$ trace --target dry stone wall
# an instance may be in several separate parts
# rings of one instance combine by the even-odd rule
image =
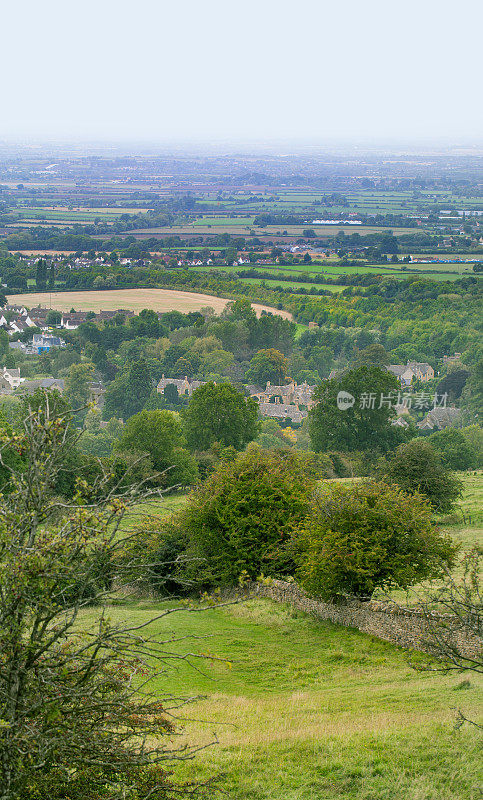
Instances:
[[[423,651],[431,651],[432,632],[439,629],[444,634],[446,641],[450,641],[463,656],[470,658],[476,656],[481,650],[482,643],[474,637],[469,637],[460,627],[456,618],[435,613],[429,618],[419,610],[402,607],[392,603],[376,601],[362,602],[354,599],[336,605],[307,595],[297,584],[276,580],[258,582],[250,585],[250,593],[280,602],[284,602],[316,617],[359,630],[408,649]]]

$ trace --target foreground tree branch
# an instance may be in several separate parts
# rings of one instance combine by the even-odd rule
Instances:
[[[108,606],[112,585],[122,585],[122,573],[116,573],[117,555],[124,542],[120,524],[129,506],[146,496],[141,487],[120,489],[109,474],[102,473],[94,486],[79,482],[72,502],[60,501],[53,495],[53,487],[75,433],[68,417],[52,414],[47,399],[44,407],[28,415],[22,431],[8,436],[2,444],[0,458],[4,466],[12,461],[3,456],[13,450],[20,458],[20,466],[11,468],[7,491],[0,500],[0,800],[26,800],[40,797],[97,800],[101,798],[151,800],[191,794],[197,787],[176,785],[168,771],[169,763],[193,757],[198,748],[176,742],[175,710],[196,698],[190,696],[161,698],[150,690],[151,678],[164,673],[175,659],[196,663],[200,657],[197,653],[178,654],[175,635],[164,639],[148,630],[150,623],[176,611],[171,608],[143,624],[117,625],[109,619]],[[133,569],[141,569],[139,563],[127,566],[132,580]]]

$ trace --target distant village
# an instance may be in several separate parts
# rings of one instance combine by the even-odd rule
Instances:
[[[6,304],[0,316],[0,327],[9,335],[9,349],[20,351],[29,356],[40,355],[54,348],[66,348],[67,344],[61,335],[62,331],[73,331],[85,322],[99,323],[119,317],[125,318],[136,316],[133,311],[125,309],[95,312],[91,311],[56,312],[49,308],[39,306],[31,308]],[[268,381],[265,386],[246,385],[246,394],[258,402],[260,416],[274,419],[284,424],[301,425],[314,403],[313,396],[317,386],[304,382],[299,385],[289,378],[287,384],[273,385]],[[401,401],[394,405],[397,417],[392,424],[407,428],[407,420],[411,404],[408,399],[416,383],[424,384],[435,378],[433,366],[425,362],[409,361],[405,364],[390,364],[386,369],[398,379],[401,390]],[[3,367],[0,377],[0,396],[16,392],[31,393],[39,388],[56,389],[62,394],[65,388],[64,379],[51,377],[29,380],[20,376],[20,369]],[[430,408],[424,418],[415,424],[422,430],[440,429],[456,424],[460,413],[459,409],[445,406]],[[186,376],[182,378],[163,375],[157,386],[157,392],[163,395],[167,386],[175,386],[179,397],[189,398],[198,387],[204,385],[204,381],[194,380]],[[93,381],[91,385],[91,401],[99,411],[103,408],[105,388],[101,382]],[[457,353],[443,357],[444,365],[457,361],[462,354]],[[336,377],[338,370],[332,370],[328,379]],[[309,328],[314,329],[318,327],[315,323],[310,323]],[[27,336],[32,328],[32,338]]]

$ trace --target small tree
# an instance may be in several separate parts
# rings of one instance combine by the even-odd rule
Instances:
[[[93,379],[94,373],[94,364],[88,363],[75,363],[70,366],[65,383],[65,394],[73,409],[80,409],[77,415],[79,419],[84,419],[87,413],[87,405],[90,395],[90,384]]]
[[[167,402],[175,405],[179,403],[179,393],[176,384],[168,384],[164,390],[164,397]]]
[[[399,446],[391,459],[382,465],[381,472],[387,481],[396,484],[406,492],[418,492],[426,496],[435,510],[444,513],[450,512],[461,494],[462,483],[447,470],[443,464],[440,456],[429,443],[421,439],[414,439],[408,443]]]
[[[455,428],[448,427],[431,435],[427,438],[430,443],[441,456],[443,463],[448,469],[455,470],[466,470],[478,467],[478,454],[476,450],[472,445],[465,437],[462,431]]]
[[[395,415],[393,406],[399,387],[396,377],[379,367],[365,365],[348,371],[341,376],[324,382],[314,393],[315,406],[309,411],[309,430],[313,449],[317,451],[339,451],[343,452],[364,451],[386,452],[398,444],[402,437],[401,430],[390,424]],[[343,395],[351,402],[345,407],[340,407],[338,400]]]
[[[298,565],[298,576],[303,587],[311,594],[332,600],[347,596],[353,596],[363,599],[369,599],[376,588],[389,589],[395,587],[406,588],[425,579],[442,574],[442,564],[451,563],[456,550],[449,537],[442,535],[432,523],[430,504],[420,495],[408,495],[394,487],[383,484],[367,482],[353,485],[326,484],[316,493],[309,516],[294,538],[295,559]]]
[[[119,440],[116,444],[116,450],[123,451],[137,451],[149,454],[154,468],[158,473],[165,473],[162,478],[163,484],[167,486],[193,484],[198,476],[196,461],[186,449],[186,443],[183,433],[180,419],[178,415],[168,410],[145,410],[130,418],[124,427]]]
[[[240,450],[257,436],[259,427],[257,422],[258,408],[256,401],[245,396],[230,384],[224,384],[216,385],[210,382],[194,391],[188,406],[184,414],[184,428],[189,447],[194,450],[206,451],[216,442]]]
[[[279,385],[284,385],[288,367],[288,362],[284,355],[279,350],[272,348],[259,350],[251,360],[249,368],[246,374],[247,380],[259,385],[264,386],[269,380],[272,384]]]
[[[483,592],[481,584],[481,567],[482,553],[477,547],[463,553],[457,576],[447,569],[444,580],[438,588],[430,587],[420,599],[418,605],[425,616],[428,628],[426,648],[434,659],[429,665],[422,663],[418,668],[445,671],[455,670],[460,671],[466,670],[483,675]],[[441,624],[441,619],[434,615],[435,608],[438,612],[449,616],[450,624]],[[461,710],[458,710],[459,726],[467,721],[477,725],[473,720],[468,720]]]
[[[62,318],[62,312],[55,310],[49,310],[47,315],[46,320],[47,325],[51,326],[55,326],[60,325]]]
[[[170,782],[161,764],[188,755],[189,749],[172,747],[173,721],[168,708],[177,705],[172,696],[165,701],[147,688],[149,676],[157,673],[152,664],[165,665],[179,656],[152,633],[144,635],[146,624],[114,625],[109,621],[107,604],[116,555],[124,540],[119,526],[129,502],[140,498],[131,486],[122,497],[115,490],[103,492],[113,481],[108,474],[94,488],[80,482],[72,502],[58,502],[53,493],[59,469],[65,461],[65,448],[71,446],[65,420],[50,412],[48,402],[26,418],[21,432],[5,436],[0,455],[15,449],[22,458],[22,469],[13,468],[8,458],[4,466],[10,473],[11,492],[0,497],[0,783],[2,800],[37,800],[42,797],[75,800],[165,800],[172,796]],[[84,501],[85,494],[98,497],[95,507]],[[115,579],[122,586],[123,573],[119,571]]]
[[[432,584],[417,595],[418,611],[424,616],[426,624],[426,633],[424,643],[424,651],[430,655],[430,659],[419,660],[412,665],[419,671],[459,672],[471,672],[483,675],[483,592],[481,584],[481,567],[482,553],[478,546],[463,552],[456,569],[446,569],[443,580],[436,587]],[[466,723],[483,730],[482,726],[458,706],[455,726],[456,730]],[[466,688],[470,685],[469,681],[464,681],[454,688]]]

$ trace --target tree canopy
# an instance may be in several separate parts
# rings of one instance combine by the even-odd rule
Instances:
[[[298,565],[298,575],[302,584],[310,593],[332,600],[349,595],[364,599],[370,598],[376,588],[408,587],[427,578],[442,574],[443,564],[451,564],[456,550],[449,537],[444,536],[432,525],[430,505],[422,495],[409,495],[392,486],[369,482],[350,485],[325,484],[316,491],[309,515],[294,538],[295,559]]]
[[[133,451],[140,454],[147,453],[150,457],[153,468],[160,473],[167,471],[162,478],[162,484],[166,486],[181,485],[189,485],[194,483],[198,474],[196,462],[186,449],[186,441],[183,433],[181,421],[178,415],[168,410],[145,410],[129,418],[123,429],[119,441],[116,445],[116,451]]]
[[[443,464],[441,457],[429,442],[422,439],[415,439],[405,444],[401,444],[389,460],[383,464],[381,470],[386,480],[397,485],[406,492],[417,492],[427,497],[434,509],[441,512],[450,512],[460,495],[462,486],[461,481],[454,477]]]
[[[257,422],[258,408],[256,401],[246,397],[232,385],[227,383],[215,385],[212,381],[194,391],[184,415],[184,428],[189,448],[193,450],[208,450],[215,442],[241,450],[249,442],[256,438],[259,427]]]
[[[365,365],[347,371],[340,376],[327,381],[314,392],[315,405],[309,413],[309,428],[312,445],[315,451],[379,451],[386,452],[397,444],[401,439],[401,431],[390,424],[395,415],[394,404],[398,389],[397,379],[391,374],[379,367]],[[341,401],[348,400],[346,404]]]

